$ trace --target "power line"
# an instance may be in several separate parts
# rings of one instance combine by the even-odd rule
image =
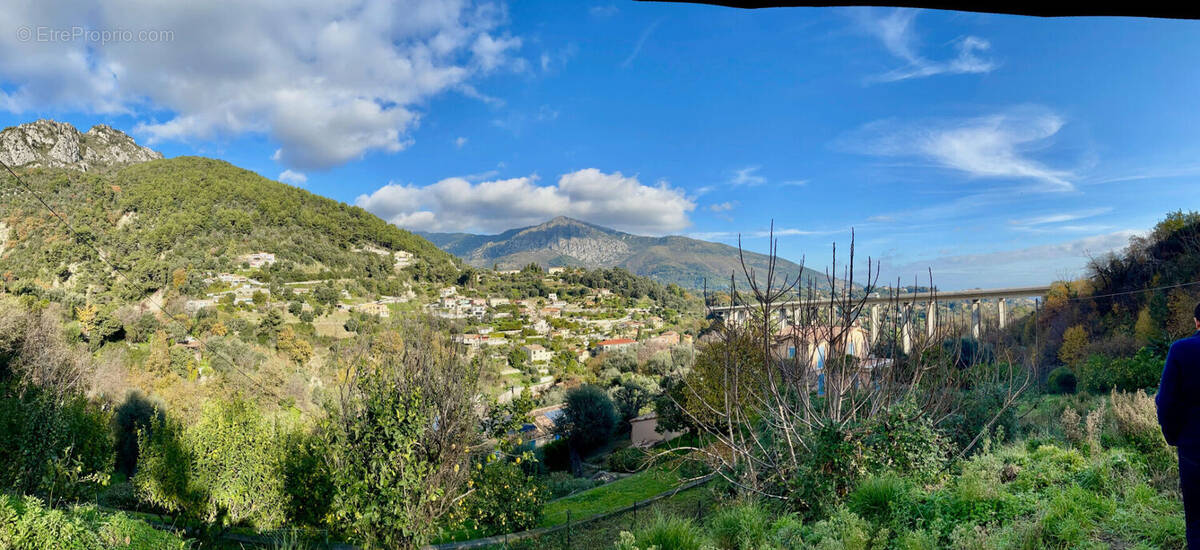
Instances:
[[[1169,289],[1185,287],[1189,286],[1200,285],[1200,281],[1194,281],[1192,282],[1182,283],[1142,289],[1113,293],[1098,295],[1082,296],[1070,298],[1066,298],[1065,301],[1080,301],[1084,300],[1120,296]]]
[[[7,163],[0,161],[4,168],[22,188],[32,196],[62,224],[71,234],[74,240],[89,247],[104,264],[114,273],[128,284],[136,286],[131,280],[114,265],[96,245],[76,231],[67,219],[58,212],[40,195],[17,174]],[[265,393],[269,393],[279,400],[284,399],[276,392],[268,388],[255,378],[251,376],[242,369],[230,358],[223,353],[211,347],[207,341],[202,340],[202,344],[210,355],[223,359],[234,370],[257,386]],[[152,294],[145,299],[157,308],[167,319],[188,332],[187,327],[166,312],[165,307],[156,301]]]

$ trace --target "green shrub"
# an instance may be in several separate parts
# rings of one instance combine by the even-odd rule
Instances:
[[[904,480],[892,474],[870,477],[863,481],[847,498],[847,507],[853,512],[859,516],[877,523],[887,523],[892,520],[894,512],[905,508],[909,505],[911,500],[908,483]]]
[[[792,506],[806,518],[819,518],[832,506],[838,504],[867,471],[862,441],[844,428],[832,423],[817,427],[809,439],[809,451],[804,457],[797,472],[792,476],[786,488],[791,498]]]
[[[1129,391],[1155,387],[1161,378],[1164,359],[1154,348],[1147,346],[1142,348],[1132,357],[1115,359],[1100,355],[1092,355],[1079,365],[1078,384],[1081,389],[1096,393],[1104,393],[1112,390]]]
[[[1069,367],[1061,366],[1051,371],[1048,376],[1047,381],[1047,392],[1053,394],[1072,394],[1076,392],[1077,381],[1075,373]]]
[[[93,506],[79,506],[62,509],[47,508],[38,498],[30,497],[20,500],[0,493],[0,548],[51,550],[154,550],[187,549],[192,545],[169,532],[156,530],[145,523],[121,513],[108,514],[99,511]]]
[[[573,448],[581,453],[597,448],[607,442],[616,426],[617,418],[612,400],[604,390],[594,385],[584,385],[567,392],[565,407],[555,426],[556,431],[565,437]]]
[[[204,410],[199,420],[186,428],[174,421],[154,421],[149,431],[143,431],[139,441],[141,451],[139,472],[134,476],[134,484],[145,501],[168,511],[181,513],[211,523],[249,524],[261,529],[275,528],[288,519],[289,498],[285,490],[286,478],[284,464],[287,455],[279,427],[261,416],[260,412],[247,401],[213,401]]]
[[[413,321],[400,325],[397,332],[385,332],[372,337],[369,356],[349,368],[339,402],[330,406],[324,432],[335,493],[329,514],[337,527],[369,548],[418,548],[436,532],[464,492],[471,475],[470,448],[480,439],[480,418],[474,407],[479,364],[463,361],[449,344],[447,334],[435,330],[433,322]]]
[[[723,550],[757,550],[765,544],[772,532],[771,515],[762,505],[755,501],[749,501],[721,508],[708,522],[709,531],[716,546]]]
[[[537,451],[541,463],[547,470],[554,471],[564,471],[570,469],[570,450],[567,440],[564,438],[551,441],[541,447]]]
[[[20,493],[41,495],[59,500],[77,500],[93,498],[106,483],[114,461],[113,443],[109,415],[98,406],[81,396],[58,398],[36,388],[28,388],[20,392],[0,397],[0,487]]]
[[[632,447],[627,447],[616,450],[607,457],[607,463],[608,469],[613,471],[630,473],[639,471],[646,465],[648,458],[647,454],[644,450]]]
[[[869,523],[843,507],[838,509],[827,519],[817,522],[813,527],[810,541],[817,550],[868,550],[872,545],[872,529]]]
[[[654,517],[648,524],[638,529],[630,536],[622,532],[622,538],[617,547],[624,550],[648,550],[652,548],[659,550],[699,550],[707,546],[709,542],[702,529],[695,524],[692,520],[659,514]]]
[[[535,527],[541,519],[543,506],[548,492],[545,486],[536,477],[529,475],[514,461],[495,459],[476,465],[476,470],[470,482],[473,492],[466,498],[458,512],[463,520],[472,524],[487,535],[520,531]]]
[[[865,439],[868,466],[874,471],[894,471],[921,482],[930,481],[941,474],[948,457],[948,443],[929,418],[921,413],[912,400],[892,407],[872,421],[868,427]]]
[[[1004,384],[991,382],[976,384],[968,390],[958,393],[958,411],[948,416],[941,425],[947,432],[955,448],[960,450],[966,448],[986,427],[988,431],[976,443],[975,452],[980,451],[979,442],[986,438],[996,442],[1003,442],[1018,434],[1018,420],[1014,409],[1010,407],[1002,412],[995,422],[991,422],[1003,405],[1010,388]]]

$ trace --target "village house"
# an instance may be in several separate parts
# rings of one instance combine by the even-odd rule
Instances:
[[[680,436],[684,432],[672,432],[670,431],[663,433],[658,432],[658,418],[656,413],[651,412],[647,414],[636,417],[630,421],[631,431],[631,442],[633,447],[644,448],[650,447],[662,441],[668,441]]]
[[[359,305],[354,308],[355,310],[366,314],[378,316],[382,318],[386,318],[390,316],[390,311],[387,305],[379,302],[373,302]]]
[[[255,269],[276,263],[276,258],[273,253],[261,252],[255,252],[242,257],[241,260],[246,263],[252,268]]]
[[[669,346],[674,346],[680,344],[680,335],[674,331],[668,331],[656,336],[649,338],[646,342],[647,345],[664,347]]]
[[[531,362],[537,363],[550,361],[552,357],[552,352],[540,345],[536,344],[524,345],[523,349]]]
[[[520,429],[525,440],[534,442],[535,447],[540,447],[551,441],[558,439],[559,435],[555,432],[555,423],[564,413],[565,407],[564,403],[532,410],[529,414],[531,421]]]
[[[637,341],[629,338],[612,339],[604,340],[594,343],[593,347],[598,353],[622,351],[633,347],[637,345]]]

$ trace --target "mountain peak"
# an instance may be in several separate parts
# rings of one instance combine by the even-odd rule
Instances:
[[[163,158],[162,154],[137,144],[132,137],[107,125],[98,124],[82,134],[72,124],[46,119],[39,120],[0,130],[0,160],[12,167],[22,166],[64,168],[87,171],[105,167],[138,163]]]

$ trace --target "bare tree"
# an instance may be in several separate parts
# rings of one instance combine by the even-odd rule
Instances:
[[[739,319],[734,307],[709,309],[713,327],[706,338],[706,357],[720,364],[698,376],[684,377],[683,398],[675,403],[700,431],[705,444],[694,447],[732,484],[760,495],[787,500],[792,497],[776,488],[814,451],[812,434],[823,428],[843,429],[864,425],[902,403],[914,403],[920,417],[934,423],[947,419],[959,407],[955,398],[982,369],[989,380],[1004,384],[1007,390],[999,409],[959,457],[975,445],[1033,380],[1023,363],[1006,354],[1001,367],[986,369],[971,368],[984,358],[978,353],[963,353],[965,322],[951,318],[914,331],[914,304],[925,302],[927,315],[937,311],[937,296],[931,273],[927,293],[900,293],[898,281],[879,305],[879,264],[868,257],[865,281],[858,279],[853,231],[847,261],[840,265],[836,243],[821,288],[814,281],[777,275],[777,246],[772,227],[767,272],[760,275],[742,261],[742,280],[752,300]],[[871,330],[885,341],[872,356],[863,326],[865,306],[869,300],[884,310],[870,314]],[[730,277],[730,306],[737,306],[738,277]],[[752,341],[755,353],[737,352]]]

